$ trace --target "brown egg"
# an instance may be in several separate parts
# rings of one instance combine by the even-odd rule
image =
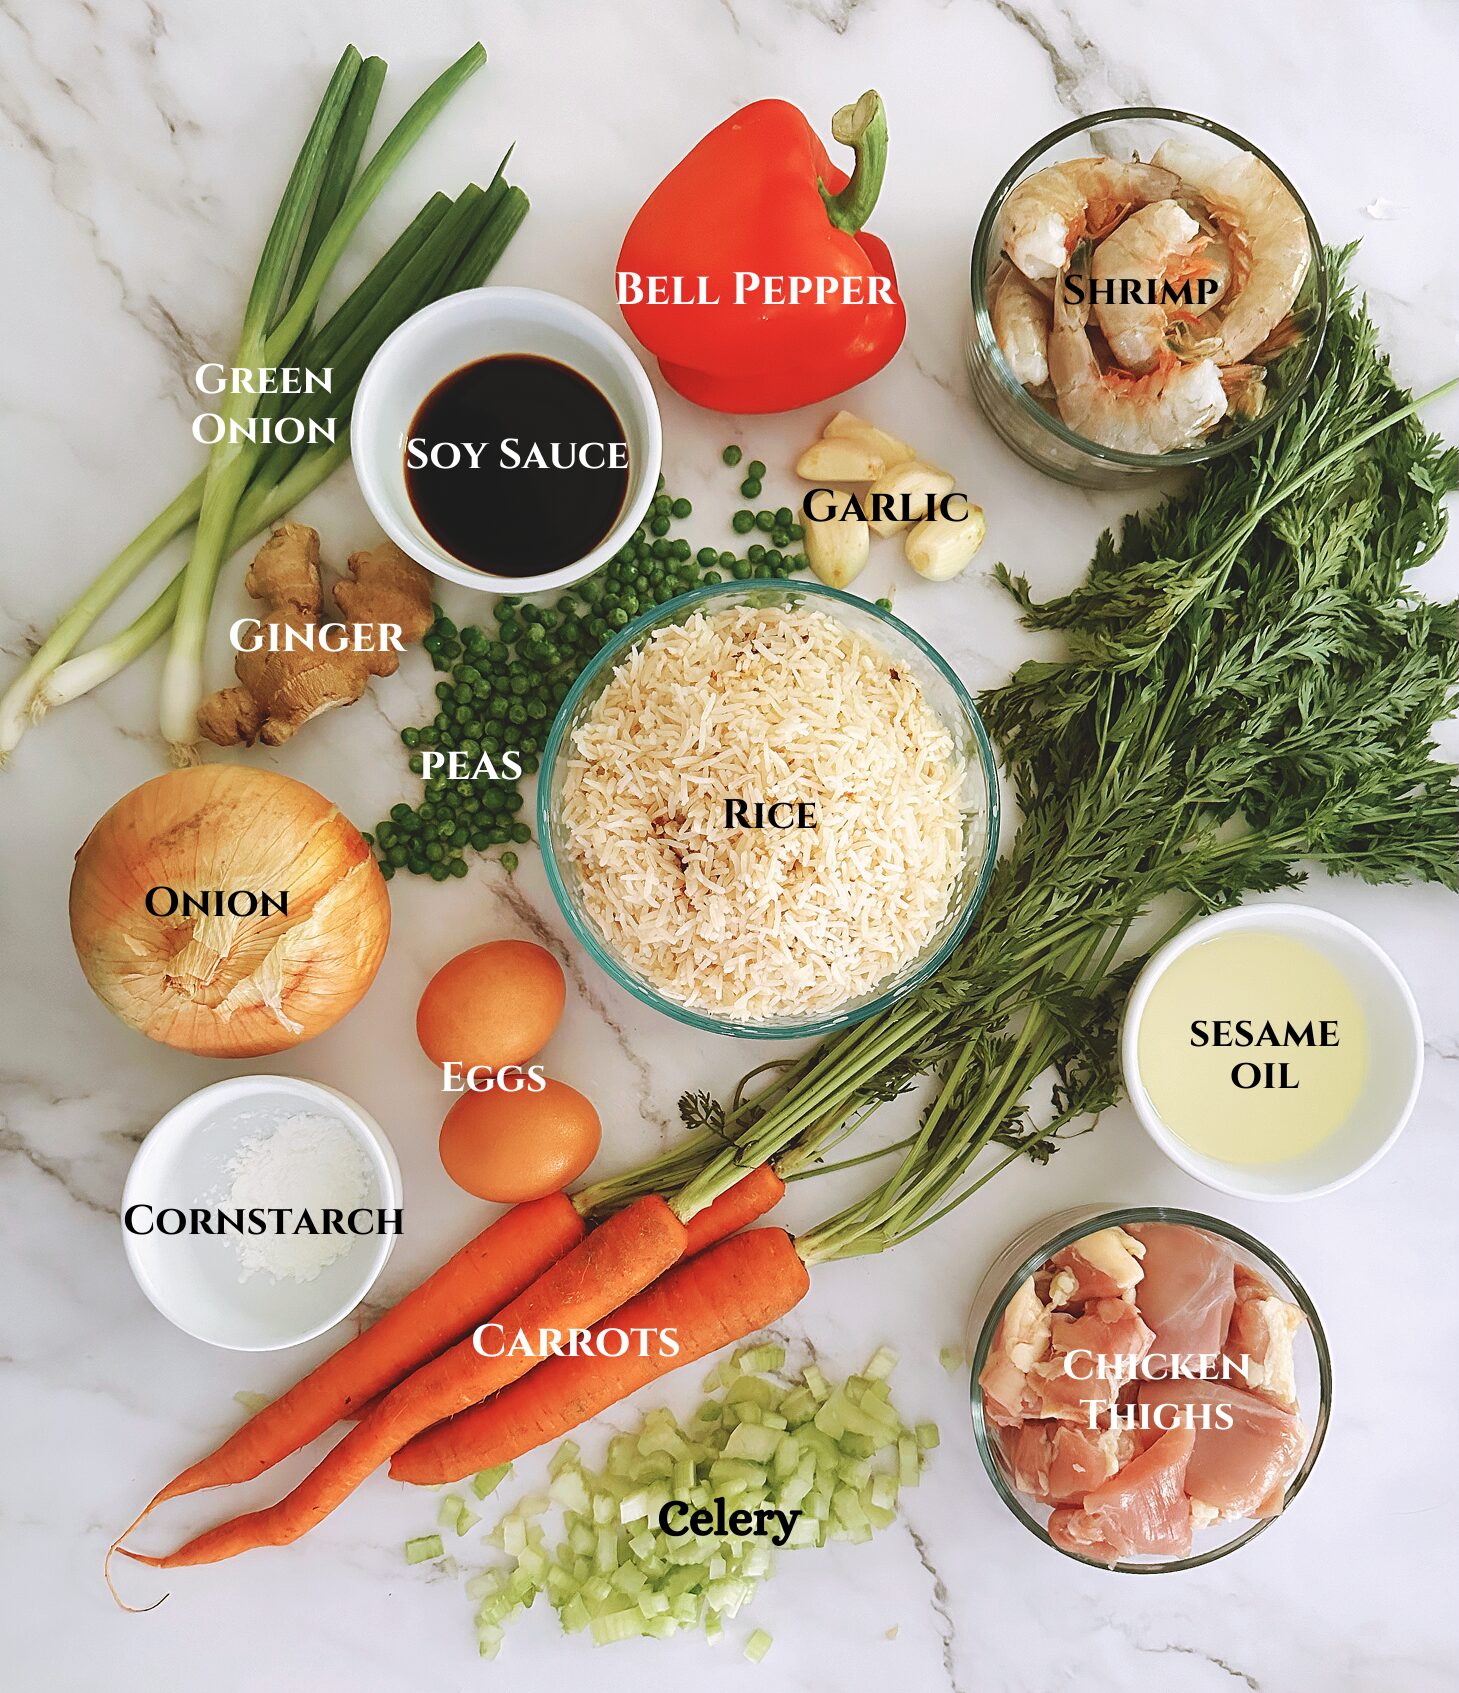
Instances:
[[[417,1034],[421,1047],[434,1063],[452,1062],[491,1069],[526,1062],[544,1047],[561,1017],[565,999],[565,981],[559,964],[544,948],[526,941],[500,940],[479,945],[458,955],[438,971],[423,992],[417,1015]]]
[[[561,1189],[581,1175],[596,1154],[601,1140],[601,1122],[591,1102],[569,1085],[546,1077],[540,1091],[505,1092],[499,1087],[465,1093],[450,1109],[440,1130],[439,1149],[442,1165],[457,1185],[483,1199],[509,1204],[539,1198]]]

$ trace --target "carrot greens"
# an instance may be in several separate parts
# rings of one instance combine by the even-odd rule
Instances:
[[[1047,1159],[1062,1132],[1112,1104],[1121,1092],[1116,1033],[1127,987],[1148,950],[1200,913],[1303,880],[1311,866],[1376,882],[1459,881],[1459,826],[1453,767],[1435,757],[1433,727],[1455,709],[1455,608],[1419,598],[1406,575],[1434,555],[1447,530],[1444,497],[1459,484],[1456,454],[1420,426],[1417,409],[1456,383],[1416,401],[1395,384],[1365,308],[1342,285],[1350,251],[1327,254],[1337,300],[1309,394],[1245,450],[1218,461],[1186,490],[1102,537],[1086,582],[1070,594],[1041,603],[1025,580],[998,572],[1032,627],[1063,634],[1066,658],[1028,663],[980,702],[1024,819],[971,934],[937,978],[887,1012],[827,1040],[723,1118],[742,1167],[807,1127],[853,1126],[929,1072],[938,1086],[915,1138],[881,1185],[797,1241],[808,1262],[884,1249],[930,1226],[1019,1154]],[[971,1176],[973,1160],[993,1142],[1008,1148],[1001,1161]],[[1052,1096],[1036,1109],[1031,1090],[1052,1072]]]

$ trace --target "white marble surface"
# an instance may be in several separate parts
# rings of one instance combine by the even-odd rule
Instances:
[[[940,450],[989,511],[988,549],[1049,590],[1074,580],[1114,502],[1043,482],[1002,450],[971,405],[959,364],[967,255],[982,201],[1013,154],[1070,114],[1147,98],[1208,112],[1261,141],[1301,185],[1329,240],[1365,239],[1355,272],[1372,295],[1402,380],[1426,386],[1456,369],[1451,109],[1459,62],[1454,10],[1434,1],[1238,0],[1198,12],[1123,1],[697,0],[629,5],[9,0],[0,16],[1,173],[10,240],[0,283],[6,329],[0,646],[17,656],[120,541],[192,472],[187,375],[201,357],[227,358],[253,258],[306,115],[346,35],[391,61],[388,111],[479,32],[493,59],[392,185],[359,242],[370,257],[430,190],[488,173],[508,139],[535,208],[497,278],[557,289],[611,317],[610,270],[624,224],[651,185],[705,130],[746,100],[782,94],[819,119],[874,82],[891,111],[893,162],[875,228],[892,243],[913,322],[905,349],[858,408]],[[946,1434],[929,1482],[875,1544],[788,1559],[752,1615],[777,1639],[760,1685],[851,1693],[894,1684],[959,1693],[1139,1692],[1440,1693],[1456,1685],[1448,1412],[1456,1391],[1449,1311],[1459,1040],[1453,984],[1459,905],[1439,893],[1323,884],[1306,895],[1368,927],[1407,971],[1424,1011],[1430,1060],[1418,1115],[1392,1157],[1358,1186],[1307,1207],[1224,1204],[1157,1158],[1126,1109],[1060,1153],[1051,1169],[1013,1171],[929,1236],[882,1261],[828,1267],[788,1327],[844,1370],[884,1338],[903,1347],[902,1400]],[[623,1647],[595,1655],[534,1612],[494,1668],[476,1664],[465,1599],[448,1579],[402,1566],[399,1544],[431,1518],[431,1501],[376,1479],[299,1548],[179,1575],[163,1608],[140,1618],[114,1610],[100,1581],[104,1543],[156,1483],[231,1427],[236,1389],[277,1390],[332,1342],[263,1358],[215,1352],[170,1328],[124,1270],[116,1206],[135,1145],[164,1108],[229,1069],[150,1046],[111,1018],[85,988],[66,937],[65,896],[72,852],[105,805],[160,768],[152,661],[36,731],[0,780],[6,983],[0,1007],[3,1490],[0,1494],[0,1654],[6,1684],[70,1693],[98,1688],[452,1689],[588,1673],[605,1691],[675,1674],[713,1691],[751,1676],[734,1643]],[[987,1262],[1029,1220],[1082,1199],[1203,1203],[1259,1232],[1309,1280],[1336,1351],[1337,1403],[1327,1451],[1291,1517],[1233,1560],[1179,1579],[1131,1582],[1060,1562],[1007,1518],[979,1471],[962,1383],[938,1367]],[[398,1293],[472,1229],[475,1209],[441,1174],[433,1145],[442,1103],[410,1034],[414,1000],[431,970],[464,940],[535,933],[568,957],[570,1008],[546,1060],[604,1108],[608,1161],[625,1165],[673,1133],[674,1099],[686,1084],[724,1086],[755,1058],[743,1044],[685,1040],[567,950],[534,853],[513,883],[481,863],[458,885],[394,881],[395,938],[377,984],[355,1015],[279,1067],[346,1087],[388,1125],[405,1171],[409,1228],[379,1293]],[[365,825],[407,788],[394,728],[417,719],[434,676],[414,661],[358,708],[320,722],[272,763],[321,787]],[[950,590],[900,579],[898,610],[931,631],[973,685],[994,683],[1032,646],[981,568]],[[715,455],[731,428],[666,397],[667,469],[706,514],[725,497]],[[372,533],[347,472],[307,504],[335,560]],[[796,417],[746,427],[745,443],[778,468],[808,430]],[[825,1183],[801,1186],[785,1209],[794,1224],[830,1209]],[[178,1527],[210,1517],[207,1498],[170,1518]],[[1454,547],[1424,586],[1459,577]],[[138,1571],[127,1589],[148,1597],[162,1585]],[[1459,434],[1459,406],[1433,418]]]

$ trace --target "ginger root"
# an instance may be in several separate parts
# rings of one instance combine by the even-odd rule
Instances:
[[[287,520],[277,526],[256,555],[245,578],[245,589],[264,606],[255,650],[239,652],[234,667],[240,685],[219,691],[204,700],[197,715],[200,733],[219,746],[285,743],[306,722],[323,712],[359,700],[372,677],[394,674],[400,660],[393,639],[403,645],[420,640],[432,622],[430,577],[389,540],[348,559],[349,576],[336,583],[332,598],[347,622],[332,625],[331,643],[344,650],[330,651],[318,645],[323,608],[317,531]],[[367,628],[374,632],[366,638],[356,632]]]

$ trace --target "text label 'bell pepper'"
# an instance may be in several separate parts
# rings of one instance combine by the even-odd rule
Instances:
[[[833,167],[823,145],[800,111],[785,101],[767,100],[748,105],[708,134],[653,192],[627,231],[618,262],[617,296],[630,329],[658,360],[666,380],[688,400],[731,414],[777,412],[825,400],[872,376],[890,360],[902,342],[907,321],[886,244],[861,229],[878,196],[885,167],[887,126],[880,96],[870,91],[835,115],[831,133],[857,153],[851,177]]]

